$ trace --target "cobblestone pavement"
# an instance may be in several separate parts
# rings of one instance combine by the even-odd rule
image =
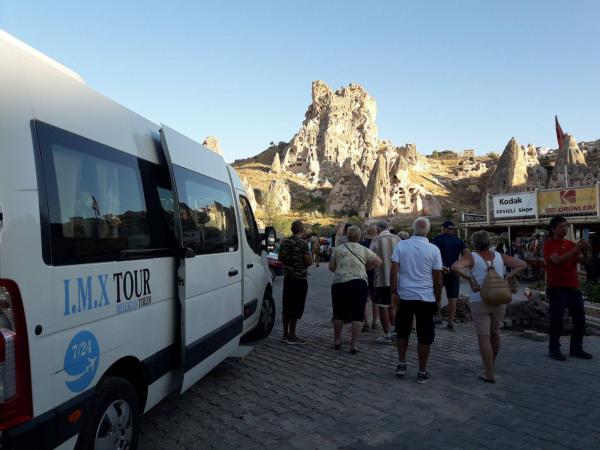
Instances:
[[[513,448],[600,448],[600,337],[586,337],[584,344],[597,357],[591,361],[570,359],[566,362],[552,361],[546,355],[546,343],[534,341],[513,333],[504,333],[498,364],[498,382],[494,385],[485,384],[475,377],[481,368],[472,324],[458,325],[455,333],[438,328],[430,360],[431,383],[424,385],[416,384],[416,343],[410,342],[409,374],[401,380],[394,375],[396,355],[394,346],[375,344],[376,332],[362,334],[358,355],[349,354],[349,329],[345,329],[342,350],[333,351],[329,290],[331,277],[324,266],[311,269],[307,308],[297,333],[309,341],[304,345],[289,346],[279,342],[282,333],[279,319],[271,336],[255,345],[253,352],[243,360],[227,360],[182,396],[171,396],[145,415],[141,429],[140,449],[261,448],[445,448],[452,449]],[[280,312],[282,278],[275,281],[275,298]]]

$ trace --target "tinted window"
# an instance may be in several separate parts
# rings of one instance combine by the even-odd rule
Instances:
[[[241,196],[239,198],[240,202],[240,206],[241,214],[243,220],[244,230],[247,241],[250,246],[256,253],[260,253],[259,251],[258,232],[257,226],[255,221],[249,201],[245,197]]]
[[[238,239],[234,205],[230,185],[174,165],[175,176],[177,184],[184,246],[193,249],[196,254],[205,254],[237,251],[238,246]]]
[[[139,162],[142,173],[142,179],[149,216],[150,231],[152,244],[152,248],[173,248],[177,246],[174,217],[174,197],[171,184],[171,178],[168,170],[166,166],[160,166],[146,161],[140,160]]]
[[[174,244],[173,233],[169,236],[169,215],[155,209],[159,203],[157,187],[144,186],[142,182],[142,172],[148,174],[144,177],[160,184],[164,179],[165,169],[125,153],[63,130],[38,122],[36,126],[42,158],[48,203],[48,224],[52,264],[59,265],[106,261],[119,259],[123,250],[145,250]],[[171,190],[167,172],[167,184],[162,185],[167,192]],[[151,225],[148,202],[153,208]]]

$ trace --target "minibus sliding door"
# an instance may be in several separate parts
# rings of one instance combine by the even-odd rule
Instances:
[[[234,197],[225,163],[220,156],[163,124],[160,132],[162,145],[171,175],[175,201],[174,212],[180,251],[177,282],[180,311],[181,372],[180,391],[184,391],[234,351],[238,346],[243,324],[241,296],[243,274],[235,213]]]

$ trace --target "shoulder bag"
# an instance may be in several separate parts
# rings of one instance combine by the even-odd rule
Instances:
[[[493,306],[501,305],[509,303],[512,297],[512,293],[507,281],[498,274],[495,269],[492,261],[483,260],[488,264],[486,277],[480,291],[480,295],[482,300],[486,305]]]

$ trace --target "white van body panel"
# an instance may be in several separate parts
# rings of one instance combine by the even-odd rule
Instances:
[[[243,243],[243,255],[245,269],[243,283],[243,291],[244,305],[247,307],[255,302],[256,308],[252,314],[244,320],[244,333],[254,328],[259,320],[261,312],[261,307],[265,291],[265,286],[270,285],[270,274],[266,257],[266,253],[261,250],[259,254],[251,246],[246,237],[243,231],[240,239]],[[237,205],[240,209],[241,225],[244,226],[246,220],[243,216],[242,205],[240,201],[240,196],[247,199],[246,189],[238,175],[232,167],[228,165],[228,169],[238,201]]]
[[[179,279],[184,280],[178,294],[182,303],[183,327],[183,338],[186,349],[184,360],[184,377],[181,392],[185,391],[200,378],[231,353],[237,347],[242,329],[242,288],[241,283],[243,271],[241,261],[239,218],[237,224],[238,247],[232,246],[225,252],[181,258],[179,269]],[[227,168],[221,156],[170,128],[162,124],[161,137],[163,147],[173,165],[187,168],[198,174],[202,173],[226,186],[230,199],[235,204]],[[180,203],[193,211],[208,210],[207,205],[199,203],[203,198],[195,198],[195,178],[181,178],[176,170],[174,176]],[[228,344],[206,357],[198,346],[205,342],[210,346],[210,334],[218,330],[224,333],[230,328],[237,329]],[[232,322],[237,320],[239,326]],[[191,363],[203,358],[197,363]]]
[[[26,258],[11,258],[10,264],[2,264],[2,278],[14,279],[20,287],[28,322],[34,415],[40,414],[74,396],[65,383],[71,378],[64,373],[64,360],[69,343],[78,330],[85,328],[97,337],[101,355],[93,385],[110,365],[122,357],[132,355],[141,360],[172,343],[174,339],[174,258],[157,259],[141,262],[91,264],[83,266],[46,266],[41,259],[41,250],[38,195],[30,120],[34,118],[152,162],[161,162],[151,135],[158,136],[157,127],[149,128],[152,123],[98,94],[85,85],[27,53],[18,55],[10,52],[15,57],[10,67],[21,67],[21,77],[16,73],[16,89],[2,92],[12,96],[14,105],[23,105],[26,98],[31,99],[31,109],[19,108],[0,110],[9,112],[10,120],[3,120],[2,125],[17,121],[9,132],[3,133],[3,145],[9,148],[4,136],[14,137],[24,147],[22,151],[11,151],[18,146],[10,147],[10,166],[6,166],[12,175],[6,174],[16,188],[6,200],[1,200],[5,218],[4,229],[11,231],[2,242],[2,256],[24,254]],[[73,289],[77,279],[91,277],[96,284],[98,276],[120,272],[125,268],[151,269],[153,281],[152,306],[140,309],[137,314],[117,315],[115,308],[99,308],[65,316],[64,280],[71,280]],[[39,337],[32,332],[37,324],[42,325],[44,331]],[[44,301],[42,293],[52,292],[52,302]],[[116,295],[114,283],[110,295],[112,302]],[[34,305],[26,300],[41,297]],[[107,327],[120,331],[106,333]],[[19,224],[11,221],[20,217]],[[21,130],[17,135],[15,129]]]
[[[19,284],[23,299],[25,312],[28,324],[28,338],[30,345],[30,367],[32,382],[32,394],[36,400],[33,404],[34,416],[54,407],[53,380],[51,370],[54,348],[50,339],[39,339],[33,332],[36,324],[43,323],[53,314],[52,302],[39,300],[51,285],[51,276],[41,258],[41,243],[37,181],[31,127],[32,110],[23,67],[29,55],[0,38],[0,50],[2,65],[0,72],[0,159],[0,205],[3,215],[3,224],[0,230],[0,277],[12,280]]]
[[[230,181],[227,168],[221,156],[207,148],[169,127],[161,123],[161,130],[167,141],[172,163],[178,166],[184,167],[198,173],[203,174],[229,185]]]
[[[79,74],[33,48],[0,29],[0,39],[11,46],[31,55],[65,74],[66,75],[85,85],[85,81]]]
[[[0,207],[4,217],[0,231],[0,278],[14,280],[19,287],[26,319],[29,347],[33,416],[38,417],[76,397],[80,392],[69,388],[75,377],[64,370],[69,353],[82,351],[72,343],[82,331],[91,334],[97,342],[99,357],[90,359],[90,366],[96,373],[86,390],[91,389],[116,362],[131,358],[142,363],[178,343],[179,327],[177,281],[178,257],[172,256],[84,264],[52,265],[44,263],[40,198],[45,190],[36,159],[37,143],[33,121],[39,121],[163,167],[167,165],[160,139],[161,127],[92,90],[77,74],[22,44],[0,31]],[[243,321],[243,333],[251,330],[257,324],[262,299],[269,282],[269,274],[265,259],[254,252],[246,240],[238,200],[245,190],[235,171],[226,165],[222,157],[162,125],[168,134],[173,163],[227,184],[232,192],[238,230],[238,249],[230,252],[202,255],[187,259],[186,289],[189,295],[186,314],[186,343],[198,342],[232,320],[243,316],[245,302],[259,299],[255,314]],[[184,390],[237,349],[242,329],[236,336],[188,370],[180,387]],[[149,382],[145,410],[150,409],[176,387],[180,381],[175,370],[170,370]],[[130,300],[119,299],[127,271],[138,283],[138,291]],[[76,440],[74,436],[60,445],[69,447]],[[238,269],[236,277],[227,275],[231,269]],[[38,335],[34,331],[39,324],[41,331]]]

